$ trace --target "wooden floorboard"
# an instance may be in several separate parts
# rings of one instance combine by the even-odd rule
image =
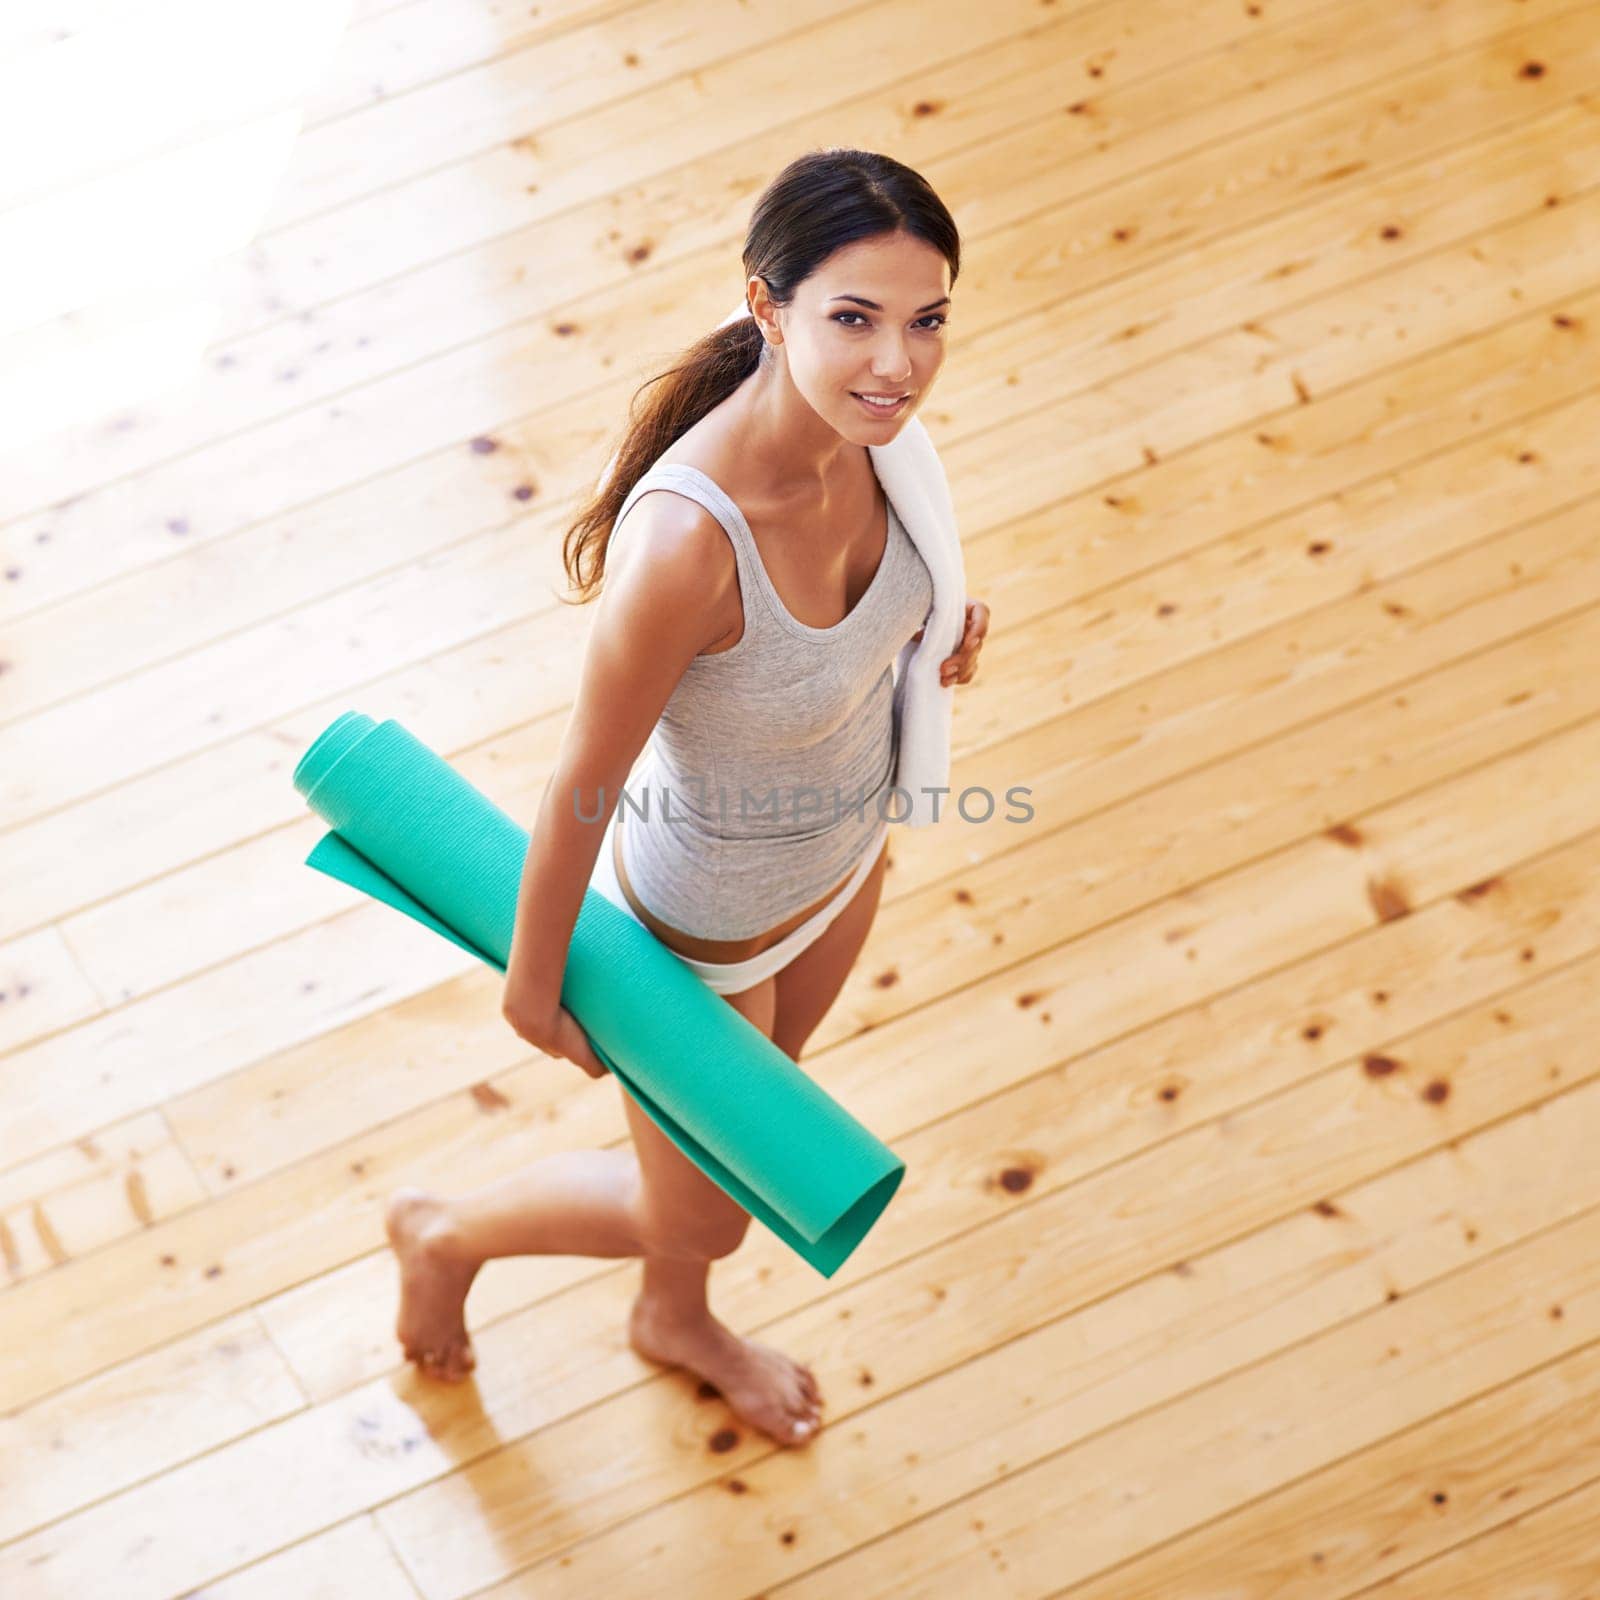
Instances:
[[[1549,0],[1284,0],[1280,3],[580,0],[534,8],[455,0],[362,0],[305,107],[292,161],[254,240],[213,272],[219,332],[192,381],[0,459],[0,1594],[436,1600],[683,1593],[734,1600],[1249,1600],[1591,1598],[1600,1491],[1600,1084],[1590,1050],[1600,989],[1600,534],[1600,7]],[[633,391],[738,300],[740,240],[755,194],[794,153],[830,143],[885,149],[927,175],[963,231],[948,364],[923,413],[952,481],[971,590],[994,615],[978,679],[957,693],[953,786],[1031,787],[1032,823],[892,831],[890,872],[868,946],[803,1058],[807,1071],[907,1160],[907,1180],[856,1256],[825,1282],[761,1227],[712,1274],[717,1314],[817,1370],[825,1428],[805,1451],[774,1450],[687,1375],[642,1360],[625,1336],[638,1263],[564,1255],[492,1262],[471,1292],[475,1382],[433,1385],[400,1362],[381,1202],[401,1182],[458,1192],[554,1151],[627,1145],[619,1091],[529,1050],[502,1022],[497,973],[302,865],[322,828],[288,783],[298,753],[342,709],[397,716],[513,816],[531,818],[556,759],[593,610],[561,606],[560,536],[615,440]],[[114,14],[93,3],[7,19],[6,50],[46,49]]]

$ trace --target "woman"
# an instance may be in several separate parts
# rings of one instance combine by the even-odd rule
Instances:
[[[960,242],[952,217],[918,173],[881,154],[829,148],[793,161],[757,201],[743,252],[750,315],[719,327],[692,348],[630,424],[609,476],[566,535],[565,569],[585,601],[607,579],[585,655],[578,693],[525,859],[502,1011],[521,1038],[598,1076],[607,1070],[559,997],[571,932],[590,883],[677,953],[747,1019],[795,1060],[842,987],[876,914],[885,863],[883,811],[896,751],[891,662],[931,608],[931,576],[879,485],[867,446],[886,444],[928,392],[940,368]],[[653,1360],[687,1367],[715,1386],[739,1415],[781,1443],[804,1443],[817,1428],[821,1395],[811,1370],[775,1349],[737,1336],[711,1314],[706,1295],[709,1264],[742,1242],[750,1215],[690,1162],[623,1091],[635,1149],[565,1152],[453,1201],[406,1189],[391,1197],[385,1220],[403,1275],[398,1338],[424,1371],[455,1381],[475,1365],[462,1315],[466,1292],[484,1260],[529,1252],[643,1257],[643,1284],[629,1322],[633,1346]],[[944,682],[969,683],[989,617],[983,602],[970,602],[961,648],[944,663]]]

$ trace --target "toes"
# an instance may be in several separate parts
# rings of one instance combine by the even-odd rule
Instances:
[[[404,1359],[414,1364],[427,1375],[454,1381],[466,1376],[476,1368],[476,1356],[470,1341],[446,1344],[436,1348],[424,1346],[419,1340],[401,1340]]]
[[[449,1347],[437,1356],[437,1374],[449,1382],[462,1382],[476,1366],[475,1356],[468,1345],[455,1345]]]

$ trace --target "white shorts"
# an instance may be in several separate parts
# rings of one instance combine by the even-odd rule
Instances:
[[[828,902],[772,946],[745,961],[726,963],[706,962],[678,955],[714,992],[729,994],[742,992],[784,968],[818,938],[849,903],[875,865],[889,823],[883,819],[849,879]],[[620,805],[611,812],[589,885],[643,927],[617,880],[613,856],[613,834]]]

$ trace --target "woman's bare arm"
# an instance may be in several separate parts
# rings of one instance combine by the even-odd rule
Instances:
[[[727,602],[737,587],[736,568],[727,536],[708,511],[683,496],[650,491],[629,510],[628,537],[608,569],[586,647],[573,708],[532,829],[522,873],[503,1011],[523,1038],[555,1029],[568,946],[606,827],[632,766],[689,662],[727,628]],[[571,1024],[561,1024],[561,1033],[529,1041],[574,1056],[592,1072],[605,1069],[559,1044],[576,1044]]]

